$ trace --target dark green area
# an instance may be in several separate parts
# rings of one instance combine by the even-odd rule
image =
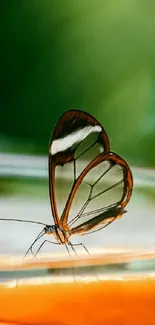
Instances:
[[[6,196],[10,195],[10,196],[18,194],[20,196],[26,197],[27,196],[30,198],[38,198],[39,201],[40,197],[42,199],[46,198],[47,199],[49,195],[48,188],[48,180],[38,178],[18,177],[12,178],[14,177],[0,177],[0,196]]]
[[[66,110],[73,108],[80,108],[94,114],[101,122],[109,134],[112,150],[117,152],[132,164],[146,166],[155,166],[155,114],[154,75],[155,39],[154,35],[155,25],[155,2],[132,0],[105,1],[79,0],[72,1],[68,0],[37,0],[17,1],[1,1],[1,59],[0,63],[1,73],[1,97],[0,151],[22,152],[38,154],[48,154],[48,143],[51,132],[59,116]]]

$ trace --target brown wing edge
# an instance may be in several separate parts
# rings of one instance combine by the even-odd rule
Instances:
[[[79,126],[81,126],[80,124],[80,120],[87,122],[86,125],[90,124],[96,126],[94,125],[99,125],[102,129],[101,135],[100,136],[100,140],[101,144],[105,146],[105,152],[109,152],[110,150],[110,145],[108,136],[106,132],[100,123],[92,116],[88,113],[81,110],[70,110],[66,112],[59,118],[59,119],[55,127],[52,135],[49,142],[49,156],[48,160],[49,178],[49,192],[51,208],[53,216],[54,222],[56,224],[59,226],[62,224],[63,216],[61,219],[61,223],[60,220],[58,214],[55,195],[55,169],[56,167],[59,163],[65,164],[68,160],[66,161],[64,156],[64,162],[62,163],[62,161],[63,157],[60,158],[58,153],[52,156],[50,151],[52,142],[57,138],[65,136],[68,130],[68,125],[70,120],[72,124],[73,124],[76,119],[78,120],[79,118]],[[74,153],[67,158],[71,161],[74,157]],[[65,129],[65,123],[67,122],[68,123]]]
[[[55,163],[52,161],[51,156],[49,153],[48,165],[49,173],[49,193],[51,208],[54,221],[55,225],[58,225],[60,228],[60,220],[58,216],[57,206],[56,206],[55,189],[54,191],[55,185]]]
[[[103,161],[105,160],[109,160],[113,162],[114,164],[118,164],[122,166],[123,167],[124,175],[124,191],[121,199],[119,203],[118,204],[119,208],[118,211],[118,215],[121,215],[123,210],[131,198],[133,186],[133,180],[132,173],[127,162],[115,153],[113,152],[108,152],[110,153],[101,154],[94,159],[84,170],[79,176],[77,180],[74,185],[70,194],[64,210],[61,219],[61,224],[63,228],[69,231],[73,234],[81,232],[80,231],[80,225],[70,230],[67,224],[69,212],[71,205],[77,190],[83,179],[90,170],[95,167]],[[96,226],[98,224],[100,220],[98,220],[96,216],[93,220],[96,218],[97,224],[96,222]],[[89,221],[84,224],[88,225]],[[101,217],[101,218],[103,222],[103,217]],[[82,230],[82,228],[83,224],[82,223],[81,228]],[[84,229],[81,231],[84,232]],[[108,217],[110,218],[110,214]],[[113,217],[116,218],[117,216]]]

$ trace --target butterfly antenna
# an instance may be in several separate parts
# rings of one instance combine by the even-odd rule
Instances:
[[[21,222],[26,223],[37,224],[41,225],[46,226],[47,224],[40,222],[38,222],[30,220],[15,219],[11,218],[0,218],[0,221],[6,221]]]

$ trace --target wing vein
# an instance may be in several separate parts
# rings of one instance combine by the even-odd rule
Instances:
[[[91,197],[91,201],[92,200],[98,197],[104,193],[114,188],[115,187],[116,187],[124,182],[124,179],[122,179],[122,180],[113,185],[106,189],[95,195]]]

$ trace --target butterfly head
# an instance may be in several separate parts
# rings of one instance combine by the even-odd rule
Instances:
[[[53,225],[46,225],[44,229],[45,233],[49,235],[52,234],[54,234],[56,231],[55,227],[57,226]]]

